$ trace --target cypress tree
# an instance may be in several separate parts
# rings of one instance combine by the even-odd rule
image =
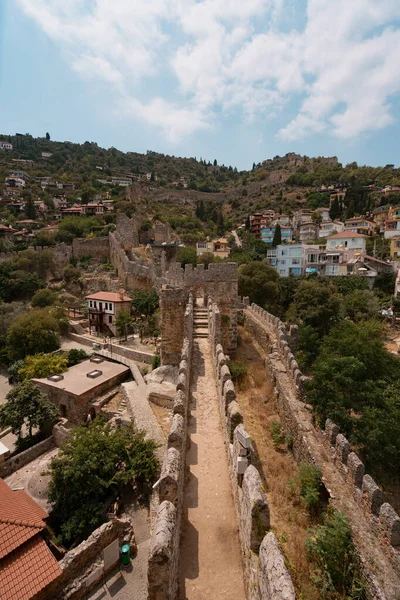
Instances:
[[[281,234],[281,227],[279,223],[278,223],[275,228],[275,230],[273,239],[272,243],[272,247],[275,247],[281,244],[282,243]]]

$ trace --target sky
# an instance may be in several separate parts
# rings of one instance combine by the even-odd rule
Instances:
[[[0,133],[28,132],[39,137],[49,132],[53,140],[80,142],[93,141],[106,148],[113,146],[124,151],[144,152],[151,150],[177,156],[196,156],[245,169],[267,158],[292,152],[314,156],[337,156],[342,163],[354,162],[373,165],[400,164],[400,0],[0,0]]]

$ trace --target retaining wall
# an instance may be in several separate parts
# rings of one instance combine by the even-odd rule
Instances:
[[[5,478],[25,465],[46,452],[55,446],[55,441],[53,436],[51,436],[36,444],[30,448],[12,457],[0,464],[0,477]]]
[[[180,358],[178,379],[173,404],[173,414],[163,463],[160,478],[155,486],[158,505],[149,551],[148,574],[148,600],[176,600],[178,591],[178,574],[182,508],[183,504],[183,494],[186,460],[188,411],[192,354],[193,332],[193,298],[191,294],[184,313],[184,339]]]
[[[108,344],[110,343],[103,344],[100,340],[102,339],[98,337],[98,341],[89,339],[86,337],[75,333],[69,332],[67,337],[89,347],[93,350],[93,344],[95,343],[99,344],[105,350],[109,352],[110,359],[114,354],[116,362],[121,357],[132,360],[149,364],[151,364],[155,354],[150,352],[149,353],[115,344]]]
[[[294,588],[276,537],[270,531],[270,514],[268,502],[259,472],[252,463],[252,451],[251,440],[243,426],[243,415],[237,400],[236,393],[229,369],[229,365],[221,344],[221,317],[218,305],[208,298],[208,315],[210,343],[212,348],[221,419],[227,449],[229,469],[234,501],[238,522],[246,591],[246,597],[250,600],[295,600]]]
[[[74,238],[72,242],[72,254],[74,258],[79,258],[82,256],[90,256],[97,259],[109,260],[110,254],[109,237],[97,237],[95,238]]]

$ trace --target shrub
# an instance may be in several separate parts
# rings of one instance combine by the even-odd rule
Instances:
[[[63,278],[66,283],[74,283],[79,282],[81,276],[81,272],[79,268],[75,267],[72,265],[68,265],[64,268],[63,273]]]
[[[300,464],[299,471],[299,477],[300,494],[303,504],[310,510],[316,507],[319,501],[319,492],[321,484],[321,472],[318,466],[311,463],[304,462]]]
[[[248,372],[247,364],[240,360],[236,360],[229,363],[229,367],[232,379],[234,382],[238,382],[242,381],[247,374]]]
[[[278,421],[273,420],[275,421],[272,421],[270,427],[274,446],[278,446],[281,443],[282,439],[282,424]]]
[[[56,301],[58,296],[56,292],[50,289],[41,289],[36,292],[32,298],[31,305],[35,308],[44,308],[53,305]]]
[[[48,354],[40,353],[33,356],[27,356],[24,361],[23,366],[19,369],[18,374],[21,381],[34,378],[40,378],[47,377],[54,374],[59,374],[67,370],[67,359],[59,354]]]
[[[319,565],[314,579],[321,585],[323,597],[331,597],[330,593],[336,593],[341,598],[356,600],[364,600],[366,596],[364,584],[360,572],[359,564],[354,547],[350,528],[346,516],[339,511],[331,509],[324,515],[323,524],[309,530],[309,536],[305,543],[308,554]]]
[[[160,355],[156,354],[153,358],[152,365],[152,370],[157,369],[160,365]]]
[[[68,367],[74,366],[87,358],[88,358],[88,354],[82,349],[78,349],[72,348],[74,349],[69,350],[67,359],[68,361]]]

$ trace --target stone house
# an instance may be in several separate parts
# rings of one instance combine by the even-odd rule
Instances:
[[[54,375],[47,378],[35,378],[31,381],[38,386],[58,409],[60,416],[68,419],[71,423],[76,425],[84,423],[91,410],[93,401],[112,388],[120,384],[129,377],[130,369],[124,365],[100,358],[87,360],[69,368],[64,374]]]
[[[132,299],[127,296],[123,290],[119,293],[109,292],[100,292],[87,296],[89,320],[89,329],[91,333],[92,326],[98,334],[102,333],[108,335],[116,335],[116,321],[119,313],[123,311],[131,312],[131,305]]]

